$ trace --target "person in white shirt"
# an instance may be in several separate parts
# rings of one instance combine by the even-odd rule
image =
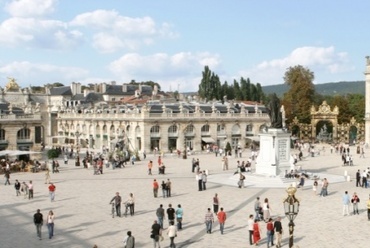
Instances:
[[[253,233],[253,227],[254,221],[254,217],[251,213],[251,215],[249,215],[248,223],[249,237],[250,245],[253,245],[253,239],[252,241]]]
[[[174,226],[174,221],[172,221],[171,220],[170,225],[167,230],[167,234],[170,239],[171,243],[170,244],[170,248],[175,248],[176,246],[174,242],[175,237],[177,237],[177,229],[175,225]]]

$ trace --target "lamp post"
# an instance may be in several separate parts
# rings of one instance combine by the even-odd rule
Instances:
[[[77,130],[75,134],[76,140],[76,152],[77,156],[76,154],[76,159],[75,166],[80,166],[79,151],[79,138],[80,134]]]
[[[293,242],[294,222],[293,222],[299,211],[299,207],[300,203],[298,199],[296,199],[295,194],[297,190],[296,187],[291,186],[285,191],[288,193],[288,197],[283,201],[286,218],[287,217],[289,220],[289,225],[288,223],[289,229],[289,247],[292,248],[293,246]]]

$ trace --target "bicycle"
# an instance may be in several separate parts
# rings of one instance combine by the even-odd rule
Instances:
[[[125,210],[124,215],[126,218],[129,211],[130,207],[130,204],[129,203],[125,203]]]
[[[112,207],[112,211],[111,209],[112,214],[112,218],[114,218],[115,214],[115,203],[111,203]]]

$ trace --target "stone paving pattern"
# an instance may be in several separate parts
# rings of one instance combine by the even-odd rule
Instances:
[[[47,186],[44,182],[44,172],[11,174],[11,186],[4,186],[4,179],[0,180],[0,195],[1,199],[0,210],[0,247],[8,248],[39,247],[93,247],[94,243],[100,248],[123,247],[122,241],[129,229],[136,239],[136,247],[154,247],[150,236],[151,226],[156,217],[155,212],[161,203],[166,208],[170,202],[174,207],[181,203],[184,210],[183,228],[175,240],[177,247],[249,247],[247,221],[249,214],[254,214],[253,207],[256,196],[269,198],[273,217],[281,216],[284,230],[283,239],[283,247],[288,247],[288,221],[284,215],[283,200],[287,195],[284,188],[269,187],[268,178],[259,176],[259,182],[254,182],[253,186],[240,189],[230,181],[235,170],[237,158],[230,158],[229,172],[221,169],[221,157],[217,157],[213,154],[200,154],[189,156],[187,160],[166,154],[163,160],[166,166],[166,175],[157,175],[157,158],[150,154],[145,160],[121,169],[104,169],[104,175],[93,175],[93,170],[74,166],[74,160],[69,160],[69,165],[64,165],[60,159],[60,174],[51,174],[52,181],[56,186],[56,201],[50,202]],[[365,151],[365,159],[354,153],[355,148],[351,147],[355,165],[343,167],[340,156],[336,153],[331,154],[327,145],[325,154],[315,157],[307,156],[297,164],[304,169],[315,174],[330,175],[341,180],[333,183],[329,180],[329,197],[314,196],[312,189],[312,180],[307,180],[304,189],[298,189],[296,196],[301,200],[300,211],[295,220],[294,242],[297,247],[364,247],[369,244],[370,223],[367,219],[366,202],[369,196],[370,189],[357,188],[353,179],[358,169],[364,170],[369,164],[370,149]],[[221,205],[227,213],[224,235],[219,233],[219,225],[215,222],[212,235],[205,232],[204,216],[208,207],[212,208],[212,198],[216,192],[219,196]],[[134,193],[136,200],[134,217],[112,218],[110,201],[117,190],[125,201],[130,193]],[[55,214],[55,237],[49,241],[46,224],[43,227],[43,240],[38,240],[32,216],[39,207],[45,219],[49,210],[53,210]],[[352,197],[353,192],[357,192],[361,200],[360,207],[360,215],[342,216],[342,195],[346,189]],[[210,173],[206,191],[198,191],[195,176],[191,171],[191,161],[192,157],[199,158],[201,170],[208,169]],[[169,178],[172,182],[172,198],[153,198],[152,182],[155,177],[160,182]],[[15,178],[22,182],[32,180],[34,184],[34,200],[29,200],[16,195],[14,187]],[[266,225],[260,222],[263,238],[259,246],[266,246]],[[153,175],[147,175],[147,164],[149,158],[154,162]],[[160,247],[169,247],[169,238],[166,236]],[[352,177],[350,183],[344,180],[344,170]],[[246,150],[240,160],[246,160],[250,153]],[[165,229],[169,225],[165,219]]]

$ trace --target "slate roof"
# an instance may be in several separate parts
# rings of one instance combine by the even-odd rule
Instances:
[[[162,113],[163,111],[163,104],[157,104],[155,103],[150,105],[150,113]],[[180,111],[180,104],[167,104],[165,106],[167,109],[171,109],[173,113],[179,113]],[[182,104],[182,108],[188,110],[189,113],[193,113],[195,112],[196,104],[185,103],[187,104]],[[200,103],[199,108],[206,113],[212,113],[212,105],[210,104],[201,104]],[[223,113],[227,113],[228,109],[226,105],[218,104],[214,106],[218,112]],[[255,107],[249,106],[245,106],[247,107],[243,107],[250,113],[255,113]],[[266,107],[262,105],[258,105],[258,109],[263,113],[267,113],[267,111]],[[234,106],[230,109],[235,113],[240,113],[240,109]]]
[[[54,87],[50,89],[50,94],[55,96],[59,95],[66,96],[72,96],[72,91],[70,87],[71,86],[62,86],[60,87]]]

